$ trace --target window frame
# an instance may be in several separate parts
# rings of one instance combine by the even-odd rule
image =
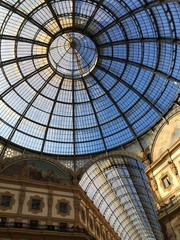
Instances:
[[[42,213],[45,206],[44,199],[38,195],[33,195],[35,196],[30,196],[29,201],[27,203],[28,207],[28,211],[34,213],[34,214],[41,213]],[[32,209],[33,200],[39,200],[40,202],[39,209],[33,208]]]
[[[0,210],[4,211],[8,210],[12,210],[12,208],[15,202],[14,196],[15,195],[11,193],[6,191],[7,192],[1,193],[0,194]],[[2,204],[3,198],[3,197],[7,197],[10,198],[9,204],[7,205]]]
[[[72,209],[70,205],[70,201],[68,201],[65,199],[62,199],[58,200],[56,205],[57,213],[64,217],[70,215],[71,209]],[[61,211],[60,208],[60,204],[66,204],[67,208],[67,211]]]
[[[173,179],[171,175],[167,172],[165,172],[161,175],[160,180],[160,185],[164,191],[165,192],[166,191],[170,191],[172,188],[174,184],[173,183]],[[170,184],[167,186],[165,184],[164,180],[167,179],[167,177]]]

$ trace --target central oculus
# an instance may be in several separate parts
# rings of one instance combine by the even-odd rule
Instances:
[[[98,56],[96,47],[93,41],[88,37],[78,32],[69,32],[61,35],[55,38],[55,40],[50,44],[48,55],[49,61],[54,70],[59,74],[67,78],[78,78],[83,77],[89,74],[94,68],[97,62]]]

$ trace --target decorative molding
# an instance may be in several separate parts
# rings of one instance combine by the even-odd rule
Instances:
[[[44,206],[45,208],[45,202],[44,204],[43,198],[38,195],[33,195],[35,196],[30,196],[30,198],[28,202],[27,203],[28,207],[28,211],[34,213],[35,214],[42,213]],[[33,199],[41,200],[40,201],[40,208],[38,209],[32,209],[32,203]]]
[[[173,185],[173,180],[171,175],[167,172],[163,172],[165,173],[162,173],[160,179],[159,178],[161,188],[162,188],[164,192],[169,191],[171,190],[174,184]],[[171,184],[170,183],[169,187],[165,188],[162,180],[165,176],[168,176]]]
[[[156,180],[155,177],[151,174],[149,177],[150,185],[153,191],[156,191],[154,192],[158,191],[158,185]]]
[[[71,210],[72,208],[70,204],[70,201],[68,201],[65,199],[61,199],[59,200],[58,200],[55,207],[56,207],[57,211],[57,213],[61,215],[63,217],[70,215]],[[59,209],[61,202],[63,204],[67,204],[67,211],[60,211],[60,207]]]
[[[172,160],[169,160],[168,163],[173,174],[178,176],[178,170],[176,166]]]
[[[90,215],[89,220],[89,226],[91,231],[92,231],[93,233],[94,229],[93,219]]]
[[[163,153],[158,159],[155,160],[157,161],[152,162],[150,166],[147,166],[145,170],[146,174],[147,174],[151,171],[153,170],[151,169],[159,168],[162,163],[167,162],[168,162],[169,157],[171,159],[170,155],[171,155],[177,151],[178,151],[178,150],[180,147],[180,139],[178,139],[171,147],[164,152]],[[178,156],[175,158],[179,158],[179,154]],[[179,163],[180,165],[180,160]]]
[[[100,238],[101,234],[100,229],[100,227],[98,223],[96,226],[96,233],[98,238]]]
[[[80,212],[80,217],[83,223],[86,224],[86,214],[85,210],[81,205]]]
[[[18,210],[18,214],[16,221],[17,219],[17,223],[19,221],[19,217],[18,216],[20,216],[22,213],[23,205],[25,198],[26,193],[26,189],[25,186],[22,185],[19,193],[19,197]]]
[[[15,201],[14,194],[11,193],[7,191],[6,192],[0,193],[0,199],[4,196],[6,196],[11,197],[9,206],[5,206],[0,203],[0,210],[4,211],[9,210],[11,210],[13,206],[15,203]]]

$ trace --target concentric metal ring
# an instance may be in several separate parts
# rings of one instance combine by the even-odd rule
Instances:
[[[98,57],[96,48],[94,43],[87,36],[77,32],[67,32],[55,38],[55,39],[51,44],[49,50],[48,56],[50,63],[54,70],[58,72],[60,75],[71,79],[84,77],[90,73],[95,67],[97,62]]]
[[[64,155],[78,155],[91,154],[104,151],[124,145],[134,140],[139,142],[140,149],[142,145],[139,138],[164,117],[178,97],[180,76],[180,33],[179,29],[180,23],[180,6],[176,1],[160,1],[118,0],[105,1],[89,0],[44,1],[36,0],[17,1],[1,0],[0,6],[0,136],[8,142],[14,143],[22,147],[49,154]],[[74,39],[72,43],[68,43],[66,33],[70,33],[70,38]],[[63,42],[63,47],[52,48],[58,46],[59,42]]]

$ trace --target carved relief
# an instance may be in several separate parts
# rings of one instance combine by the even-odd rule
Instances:
[[[24,201],[25,197],[25,190],[21,190],[19,197],[19,205],[22,205]]]
[[[161,197],[158,189],[158,185],[156,180],[153,174],[152,173],[147,177],[149,178],[149,182],[152,190],[152,195],[153,193],[154,198],[157,208],[159,208],[159,204],[158,202],[160,201]]]
[[[144,150],[143,155],[144,163],[145,163],[147,167],[152,161],[151,157],[151,153],[149,147],[148,147]]]
[[[48,197],[48,207],[50,208],[52,206],[53,200],[53,195],[51,193]]]
[[[89,226],[91,231],[95,231],[94,230],[93,220],[92,217],[89,217]]]
[[[172,172],[174,175],[178,175],[178,170],[176,166],[172,160],[169,160],[168,163]]]
[[[81,219],[84,224],[86,221],[86,216],[85,209],[81,207],[80,212]]]
[[[153,191],[157,191],[158,189],[158,185],[156,180],[154,176],[152,174],[149,178],[151,187]]]

